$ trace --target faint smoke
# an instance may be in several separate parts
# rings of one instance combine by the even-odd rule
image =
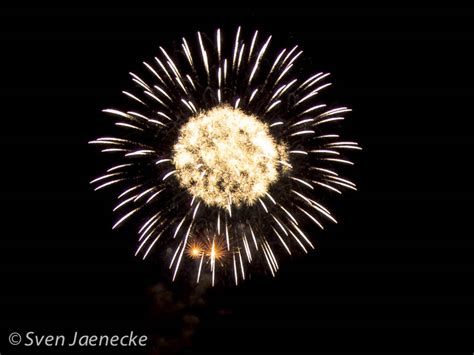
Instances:
[[[150,288],[151,307],[151,320],[153,325],[152,334],[150,334],[151,347],[150,354],[158,355],[178,354],[191,346],[193,337],[200,323],[200,313],[202,313],[203,307],[206,303],[204,298],[211,280],[202,279],[200,283],[196,285],[182,285],[174,284],[169,286],[163,282],[160,282]]]

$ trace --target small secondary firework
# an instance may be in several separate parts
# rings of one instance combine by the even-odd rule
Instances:
[[[90,142],[102,146],[102,152],[114,154],[118,163],[107,170],[106,174],[93,180],[96,190],[111,186],[120,186],[115,210],[119,215],[113,229],[130,220],[135,220],[138,226],[138,246],[135,254],[145,258],[153,252],[167,263],[175,280],[180,268],[194,273],[197,283],[204,272],[210,272],[213,285],[217,274],[232,277],[236,285],[254,270],[261,270],[262,264],[273,276],[279,267],[278,259],[281,253],[291,254],[296,248],[306,253],[315,246],[307,231],[310,222],[322,229],[324,219],[337,222],[320,200],[327,194],[340,194],[343,189],[356,189],[355,184],[336,171],[337,165],[353,165],[343,153],[361,148],[355,142],[343,140],[330,128],[351,110],[346,107],[333,107],[321,102],[319,93],[330,85],[326,80],[329,74],[320,72],[303,79],[296,76],[295,63],[302,53],[297,47],[272,51],[270,47],[271,36],[260,41],[258,30],[246,42],[240,28],[229,40],[219,31],[208,37],[198,32],[193,46],[183,37],[181,47],[169,53],[162,46],[154,60],[144,63],[143,74],[130,73],[134,85],[132,89],[123,93],[129,101],[120,108],[103,110],[115,118],[117,133],[113,136],[102,137]]]

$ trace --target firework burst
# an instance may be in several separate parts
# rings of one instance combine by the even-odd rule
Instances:
[[[297,46],[275,52],[270,51],[271,36],[260,41],[258,30],[246,42],[239,28],[232,39],[224,39],[220,29],[209,38],[198,32],[194,46],[183,37],[181,48],[170,53],[160,46],[158,56],[144,64],[143,76],[131,73],[134,89],[122,93],[130,100],[125,109],[107,109],[103,111],[115,118],[117,136],[101,137],[89,143],[103,146],[102,152],[113,154],[119,163],[107,170],[106,174],[92,181],[96,190],[111,186],[121,186],[114,209],[119,215],[113,229],[132,219],[138,222],[138,243],[136,254],[144,259],[154,251],[166,258],[174,281],[180,269],[194,270],[198,283],[203,272],[211,272],[213,285],[217,274],[228,275],[238,284],[252,270],[264,264],[273,276],[279,267],[278,259],[281,252],[289,254],[296,249],[307,252],[315,246],[303,228],[310,222],[323,229],[323,220],[336,221],[328,209],[321,204],[321,197],[327,193],[341,193],[343,189],[356,189],[355,184],[336,172],[337,165],[353,165],[343,153],[361,148],[354,142],[341,140],[337,134],[328,130],[332,123],[344,120],[343,115],[351,110],[346,107],[331,107],[321,102],[319,93],[331,84],[325,81],[329,74],[320,72],[302,80],[293,75],[295,63],[302,53]]]

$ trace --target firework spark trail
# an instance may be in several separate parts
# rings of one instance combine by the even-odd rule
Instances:
[[[163,249],[174,280],[180,269],[194,270],[196,283],[200,281],[202,272],[209,271],[214,286],[216,274],[227,275],[237,284],[249,273],[264,264],[273,276],[279,268],[279,253],[290,255],[295,248],[307,252],[315,246],[304,231],[305,223],[313,223],[323,230],[323,220],[336,221],[328,209],[318,201],[323,194],[340,194],[345,189],[356,190],[356,185],[340,174],[340,167],[353,165],[345,153],[361,149],[356,142],[341,139],[335,132],[328,130],[332,123],[341,122],[350,109],[344,106],[334,107],[321,102],[319,93],[332,84],[325,82],[330,73],[319,72],[303,79],[296,76],[295,64],[303,52],[297,47],[272,50],[272,36],[264,37],[257,31],[246,41],[240,27],[230,39],[219,29],[212,37],[198,31],[195,41],[182,40],[179,53],[160,47],[154,60],[144,62],[142,74],[130,73],[134,86],[131,90],[123,91],[129,109],[108,108],[103,111],[114,119],[117,135],[98,138],[89,143],[99,145],[102,152],[112,154],[117,162],[103,174],[90,182],[96,189],[121,186],[114,209],[119,215],[113,229],[128,221],[141,219],[136,254],[144,258]]]

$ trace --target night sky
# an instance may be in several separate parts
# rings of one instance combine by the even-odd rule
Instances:
[[[473,171],[474,9],[277,8],[265,9],[196,8],[174,9],[48,9],[0,9],[0,167],[0,273],[0,353],[4,355],[49,353],[114,354],[180,354],[367,354],[422,353],[471,354],[474,350],[474,293],[472,289],[474,267],[472,221],[474,196]],[[183,36],[191,37],[197,30],[212,33],[218,28],[232,36],[240,24],[247,33],[256,30],[273,37],[273,46],[300,45],[304,52],[303,70],[330,72],[333,85],[325,94],[328,101],[353,108],[344,125],[344,136],[358,141],[365,150],[353,155],[356,164],[350,175],[360,191],[328,196],[327,202],[340,223],[310,233],[317,245],[315,252],[285,260],[277,276],[258,275],[240,285],[203,289],[183,280],[171,284],[166,263],[152,259],[146,263],[134,257],[136,235],[132,225],[112,232],[114,195],[108,192],[95,193],[88,182],[103,172],[106,159],[86,142],[104,134],[106,117],[100,110],[124,101],[120,92],[130,86],[129,71],[141,70],[141,62],[154,57],[160,44],[168,49]],[[8,335],[13,331],[43,334],[67,334],[77,331],[90,334],[143,333],[151,338],[146,349],[60,349],[14,347],[8,344]]]

